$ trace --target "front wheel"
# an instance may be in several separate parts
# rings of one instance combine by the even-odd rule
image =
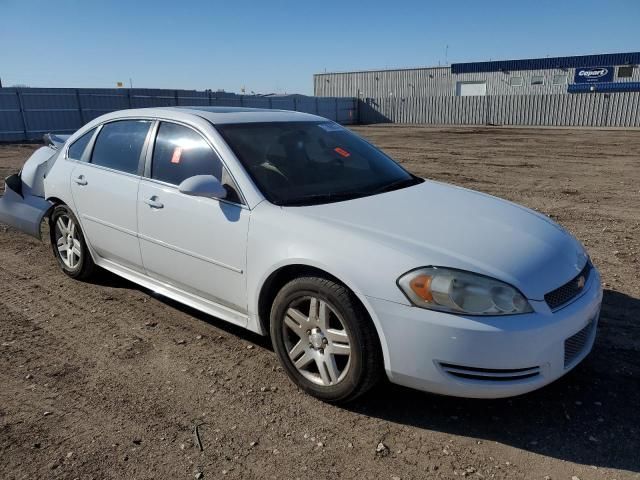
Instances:
[[[317,277],[305,277],[292,280],[282,288],[274,300],[271,312],[270,330],[273,345],[281,363],[290,378],[307,393],[328,402],[344,402],[351,401],[371,388],[380,378],[382,371],[382,358],[378,339],[371,321],[352,293],[344,286],[331,280]]]
[[[55,207],[50,217],[49,226],[52,248],[59,265],[63,272],[73,278],[80,279],[84,279],[89,277],[93,273],[95,266],[85,241],[82,230],[76,217],[66,205],[60,205]]]

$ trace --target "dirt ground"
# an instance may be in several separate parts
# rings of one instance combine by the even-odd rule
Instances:
[[[552,216],[584,242],[603,277],[605,292],[599,335],[593,353],[569,375],[537,392],[508,400],[484,401],[440,397],[385,384],[353,405],[341,408],[324,404],[299,392],[280,369],[268,341],[155,295],[105,272],[92,283],[76,283],[59,272],[48,246],[0,225],[0,478],[161,479],[216,478],[334,478],[413,479],[429,478],[640,479],[640,131],[629,131],[376,126],[354,128],[418,174],[511,199]],[[0,146],[0,176],[18,169],[36,146]],[[197,424],[201,450],[193,431]]]

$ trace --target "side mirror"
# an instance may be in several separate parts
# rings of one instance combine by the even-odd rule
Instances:
[[[221,183],[219,179],[212,175],[198,175],[185,179],[178,187],[180,192],[186,195],[217,199],[224,199],[227,195],[227,191]]]

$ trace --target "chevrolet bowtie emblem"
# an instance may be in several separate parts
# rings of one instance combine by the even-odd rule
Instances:
[[[577,282],[577,287],[578,289],[582,289],[585,285],[586,281],[584,276],[582,275],[578,277]]]

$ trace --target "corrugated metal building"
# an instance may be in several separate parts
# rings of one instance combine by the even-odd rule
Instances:
[[[324,73],[314,75],[314,95],[319,96],[370,98],[401,98],[439,96],[475,96],[555,94],[594,92],[640,91],[640,52],[533,59],[465,63],[453,64],[447,67],[440,67]]]

